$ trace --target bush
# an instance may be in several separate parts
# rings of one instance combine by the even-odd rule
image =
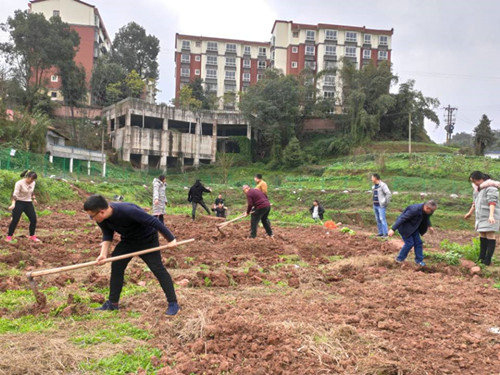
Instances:
[[[304,164],[305,158],[304,152],[302,150],[299,141],[296,137],[292,137],[283,152],[283,163],[285,167],[290,168],[294,168]]]

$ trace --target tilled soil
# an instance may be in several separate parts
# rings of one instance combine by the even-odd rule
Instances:
[[[500,291],[492,287],[492,281],[479,275],[471,276],[467,269],[440,264],[432,264],[424,268],[415,267],[410,258],[403,266],[392,261],[401,244],[397,240],[382,241],[359,233],[353,236],[319,227],[299,228],[275,228],[275,239],[268,238],[260,227],[258,239],[249,239],[249,219],[228,226],[219,233],[214,226],[218,222],[202,216],[193,223],[188,217],[168,216],[165,222],[179,239],[196,238],[194,243],[164,252],[164,261],[178,286],[177,291],[182,310],[174,319],[164,318],[165,302],[161,290],[140,260],[134,260],[127,271],[127,282],[147,286],[147,292],[122,298],[120,316],[127,320],[127,311],[141,312],[141,322],[156,336],[149,342],[163,351],[162,358],[153,358],[152,362],[162,367],[157,374],[482,374],[500,374],[500,336],[494,328],[500,326]],[[1,245],[0,262],[26,270],[61,266],[95,259],[101,238],[99,229],[79,210],[74,217],[59,211],[72,208],[62,204],[51,208],[53,214],[39,218],[39,235],[43,244],[29,244],[27,237],[17,237],[17,244]],[[68,299],[60,317],[88,314],[89,310],[71,296],[82,287],[91,294],[91,301],[102,302],[105,298],[101,291],[109,283],[109,266],[52,276],[37,280],[43,287],[56,286],[67,291]],[[27,284],[23,275],[0,279],[0,290],[25,288]],[[30,373],[28,354],[25,366],[0,362],[0,370],[7,369],[6,373]],[[2,311],[6,316],[14,318],[27,313],[47,314],[55,308],[49,303],[45,308],[14,312]],[[17,233],[26,236],[27,223],[22,221]],[[1,219],[0,226],[5,233],[9,220]],[[68,372],[75,371],[77,364],[69,363]]]

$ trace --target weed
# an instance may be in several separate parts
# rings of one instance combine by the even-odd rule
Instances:
[[[70,216],[74,216],[76,215],[76,211],[74,210],[63,210],[65,209],[59,211],[59,212]]]
[[[344,259],[344,256],[340,255],[335,255],[331,256],[326,256],[325,258],[331,262],[334,262]]]
[[[19,318],[15,319],[0,318],[0,334],[13,333],[18,333],[37,332],[44,331],[53,327],[54,325],[53,321],[43,316],[26,315]]]
[[[191,257],[185,257],[184,260],[185,258],[184,263],[185,263],[189,265],[193,264],[195,258]]]
[[[129,323],[118,323],[120,324],[115,324],[110,328],[98,330],[99,331],[72,338],[71,341],[75,344],[84,347],[84,346],[95,345],[103,342],[115,344],[119,343],[126,337],[130,337],[137,340],[148,340],[154,337],[153,335],[147,331],[134,326]]]
[[[347,227],[345,227],[340,230],[342,234],[343,233],[348,233],[350,235],[355,235],[356,233],[355,231]]]
[[[17,276],[21,275],[21,271],[17,270],[19,269],[9,267],[9,265],[4,263],[1,263],[0,261],[0,277],[6,277]]]
[[[158,349],[145,346],[140,346],[131,354],[121,352],[113,356],[96,360],[92,360],[81,362],[79,365],[79,369],[83,371],[87,371],[91,373],[112,374],[124,374],[135,373],[140,369],[145,370],[147,374],[153,374],[160,368],[154,366],[151,362],[151,357],[155,356],[159,358],[161,357],[161,351]]]
[[[204,279],[204,284],[206,287],[210,287],[212,286],[212,282],[210,278],[207,275]]]
[[[446,251],[443,253],[430,253],[426,252],[425,255],[429,258],[439,262],[444,262],[451,265],[458,265],[461,258],[463,258],[474,261],[477,261],[479,254],[479,241],[476,237],[475,239],[473,239],[471,244],[465,245],[461,245],[457,243],[453,243],[446,239],[442,241],[440,245],[442,249]]]
[[[121,296],[126,297],[135,295],[143,293],[147,291],[147,287],[145,286],[141,286],[134,284],[129,283],[125,285],[122,291]]]
[[[500,290],[500,282],[497,282],[497,283],[493,285],[493,287]]]

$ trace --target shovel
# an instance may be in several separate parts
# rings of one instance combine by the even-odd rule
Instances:
[[[222,232],[221,228],[223,228],[231,223],[241,219],[245,217],[247,215],[243,214],[231,220],[227,221],[224,222],[216,225],[218,231],[223,235],[226,235]]]
[[[35,296],[36,301],[39,306],[45,306],[46,302],[46,298],[44,294],[38,291],[37,285],[33,277],[35,277],[64,272],[92,266],[98,265],[98,261],[90,261],[88,262],[55,268],[36,271],[33,271],[26,273],[30,286]],[[179,241],[175,245],[169,244],[122,255],[104,259],[99,265],[116,261],[157,251],[182,245],[193,242],[195,239],[187,239],[189,240]]]

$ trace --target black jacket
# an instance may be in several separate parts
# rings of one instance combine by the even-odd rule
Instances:
[[[325,211],[323,207],[319,204],[318,205],[318,214],[320,219],[323,220],[323,216]],[[309,210],[312,216],[314,209],[315,206],[314,205],[310,208],[311,209]]]
[[[210,192],[210,190],[206,189],[201,183],[200,181],[196,181],[196,182],[190,189],[188,195],[188,201],[191,202],[199,203],[199,202],[203,201],[203,193],[206,192]]]

